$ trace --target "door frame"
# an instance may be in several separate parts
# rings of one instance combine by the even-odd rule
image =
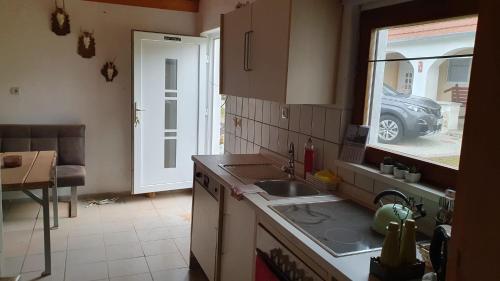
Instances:
[[[134,176],[137,170],[140,174],[141,168],[140,161],[136,161],[140,153],[135,150],[135,145],[138,141],[135,131],[134,121],[135,115],[135,109],[134,104],[136,93],[140,92],[140,84],[135,82],[135,78],[140,76],[140,73],[136,70],[135,65],[136,52],[140,49],[140,45],[136,45],[141,42],[135,39],[146,39],[156,41],[161,41],[170,40],[166,37],[180,39],[179,43],[189,43],[199,45],[198,92],[198,102],[197,143],[197,154],[205,154],[206,133],[207,111],[207,91],[206,87],[208,75],[208,61],[207,54],[208,42],[207,38],[186,35],[131,29],[131,83],[130,106],[131,146],[131,194],[140,194],[134,192],[134,187],[140,186],[140,178]],[[152,189],[150,192],[162,191]]]

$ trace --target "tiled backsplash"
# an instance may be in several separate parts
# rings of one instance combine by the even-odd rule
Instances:
[[[344,168],[337,167],[336,162],[339,156],[343,133],[350,120],[350,111],[323,106],[311,105],[287,105],[274,102],[238,97],[228,96],[226,103],[225,130],[225,153],[240,154],[251,154],[259,152],[260,146],[287,157],[288,146],[291,141],[295,144],[295,159],[303,163],[304,153],[304,146],[307,140],[311,137],[316,150],[315,169],[319,170],[325,168],[337,173],[343,178],[344,182],[341,186],[341,191],[367,204],[372,204],[375,195],[381,191],[388,189],[398,189],[369,177]],[[434,223],[433,219],[438,209],[436,202],[423,199],[424,207],[427,211],[427,217],[417,221],[419,228],[428,234],[432,233]],[[419,196],[405,192],[409,196],[419,199]],[[288,114],[285,119],[282,115],[283,111]]]
[[[311,137],[316,150],[315,169],[328,168],[334,170],[334,164],[339,154],[343,124],[347,124],[349,112],[338,109],[320,106],[304,105],[286,105],[268,101],[229,96],[226,103],[225,132],[225,152],[238,154],[255,153],[262,147],[287,157],[288,146],[291,141],[295,144],[295,157],[299,162],[303,162],[304,153],[303,148],[308,139]]]

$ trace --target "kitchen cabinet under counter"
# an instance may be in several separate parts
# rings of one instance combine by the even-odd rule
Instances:
[[[257,193],[245,194],[243,200],[239,201],[231,196],[231,188],[242,185],[242,181],[224,169],[222,164],[265,164],[270,162],[266,155],[229,155],[193,156],[195,165],[205,170],[210,176],[222,188],[219,227],[217,231],[218,235],[216,264],[217,280],[227,281],[240,280],[255,280],[256,269],[263,264],[258,262],[259,253],[265,252],[269,257],[278,255],[285,257],[282,262],[277,264],[290,266],[296,274],[306,274],[307,280],[322,281],[353,280],[358,281],[378,281],[369,274],[370,258],[380,256],[380,249],[376,248],[369,251],[352,252],[346,255],[332,254],[324,244],[299,227],[291,220],[280,214],[278,206],[286,207],[294,205],[299,208],[304,205],[316,205],[331,202],[339,202],[346,199],[354,199],[342,194],[332,194],[304,197],[270,199]],[[310,212],[316,214],[315,209],[311,207]],[[272,165],[282,163],[278,161]]]

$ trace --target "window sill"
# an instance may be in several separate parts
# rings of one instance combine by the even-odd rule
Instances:
[[[345,162],[340,160],[337,161],[337,166],[344,168],[369,177],[377,181],[382,182],[391,186],[395,187],[400,190],[404,192],[409,192],[427,199],[433,201],[438,202],[440,197],[444,196],[444,192],[440,190],[433,186],[422,183],[408,183],[403,180],[397,179],[390,175],[382,174],[378,170],[366,165],[363,165]]]

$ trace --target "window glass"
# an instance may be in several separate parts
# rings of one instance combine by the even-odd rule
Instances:
[[[477,22],[477,17],[469,17],[414,25],[379,29],[375,31],[372,41],[372,51],[370,55],[368,84],[369,104],[365,122],[371,127],[369,145],[381,149],[449,167],[458,169],[467,101],[470,74]]]

